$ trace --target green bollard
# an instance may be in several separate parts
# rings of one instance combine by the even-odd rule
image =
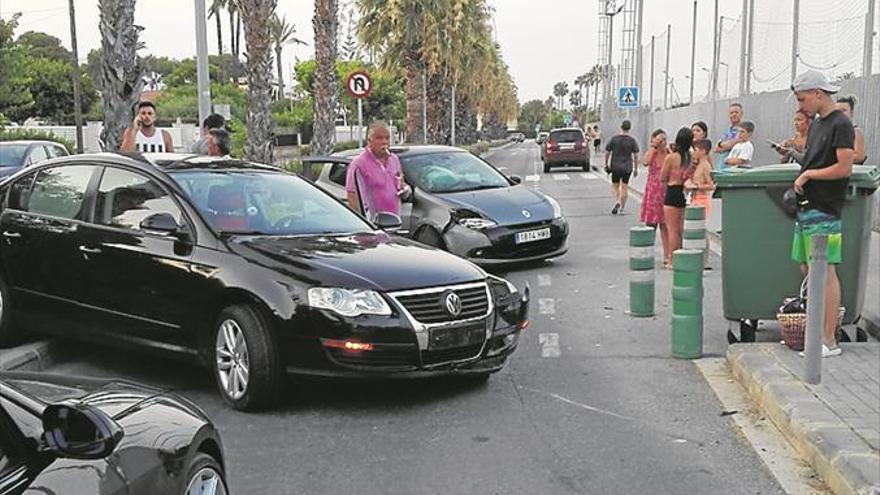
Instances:
[[[647,227],[631,227],[630,235],[630,315],[638,317],[649,317],[654,315],[655,292],[654,273],[654,258],[655,230]]]
[[[702,356],[703,315],[702,311],[703,289],[703,250],[682,250],[674,251],[673,258],[673,280],[672,297],[673,301],[672,314],[672,357],[683,359],[695,359]]]
[[[705,209],[703,206],[690,206],[685,209],[685,214],[682,241],[682,248],[690,250],[705,250],[707,247]]]

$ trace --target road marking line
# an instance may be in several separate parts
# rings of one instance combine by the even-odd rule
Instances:
[[[528,175],[525,177],[525,181],[530,182],[537,182],[541,180],[541,179],[540,175]]]
[[[570,180],[570,176],[566,174],[555,174],[557,175],[553,175],[554,179],[554,180],[561,181],[565,181]]]
[[[539,310],[539,314],[555,314],[555,300],[552,298],[538,298]]]
[[[561,356],[561,350],[559,344],[559,333],[541,333],[539,336],[539,343],[542,347],[541,354],[543,358],[556,358]]]
[[[538,275],[537,277],[539,286],[551,286],[552,284],[550,275]]]
[[[563,402],[589,411],[607,415],[629,421],[634,421],[634,418],[622,415],[574,401],[560,395],[543,391],[517,385],[517,387],[523,390],[550,397],[559,400]]]
[[[588,180],[599,180],[599,177],[598,177],[591,173],[581,173],[580,176],[585,179]]]

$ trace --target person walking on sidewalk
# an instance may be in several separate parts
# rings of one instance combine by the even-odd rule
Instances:
[[[691,149],[693,145],[693,134],[690,128],[684,127],[678,131],[672,152],[666,156],[661,173],[660,179],[666,186],[663,213],[669,237],[669,250],[664,261],[664,268],[671,269],[672,254],[682,246],[683,225],[686,202],[684,191],[684,184],[691,175],[692,169],[692,162]]]
[[[640,221],[652,228],[659,228],[664,260],[668,259],[671,255],[669,248],[669,240],[667,228],[664,222],[663,209],[666,187],[659,177],[666,157],[669,153],[667,134],[661,129],[656,129],[651,136],[651,145],[644,155],[641,163],[649,169],[640,213]]]
[[[620,133],[611,138],[605,148],[605,172],[611,174],[612,184],[612,193],[615,203],[611,211],[612,215],[622,214],[625,208],[628,195],[628,185],[631,175],[637,175],[638,171],[633,167],[638,160],[639,146],[635,139],[629,135],[632,123],[628,120],[623,120],[620,126]]]
[[[744,114],[742,104],[735,102],[730,104],[728,112],[729,112],[730,127],[724,131],[720,137],[718,142],[715,148],[715,152],[719,154],[718,161],[719,170],[724,170],[726,167],[726,160],[730,152],[737,143],[739,127],[741,121]]]
[[[801,165],[801,173],[792,185],[798,196],[798,209],[792,251],[792,259],[801,264],[803,272],[807,274],[811,250],[811,235],[828,235],[827,253],[828,267],[825,291],[825,307],[822,355],[826,357],[842,354],[836,340],[837,321],[841,297],[841,291],[836,266],[842,262],[842,230],[841,215],[853,166],[855,131],[851,120],[841,111],[836,108],[831,96],[840,90],[822,73],[810,70],[797,77],[793,82],[791,88],[795,95],[800,109],[811,118],[818,115],[810,127],[805,152],[801,154],[789,149],[788,153]]]

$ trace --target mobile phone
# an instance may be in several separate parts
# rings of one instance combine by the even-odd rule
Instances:
[[[782,144],[774,142],[774,141],[767,139],[766,141],[773,149],[780,150],[784,148]]]

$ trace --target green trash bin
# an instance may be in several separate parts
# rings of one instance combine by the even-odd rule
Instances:
[[[775,319],[779,307],[785,297],[797,295],[803,278],[800,268],[791,258],[794,219],[784,211],[782,198],[799,174],[799,166],[794,164],[764,166],[752,169],[730,169],[714,174],[717,185],[716,197],[722,197],[722,277],[724,316],[729,320],[740,321],[742,341],[753,340],[757,321]],[[865,296],[873,210],[872,195],[880,184],[880,169],[874,166],[854,166],[846,202],[842,213],[843,235],[843,261],[838,270],[842,293],[842,304],[846,309],[845,323],[851,323],[860,316]]]

